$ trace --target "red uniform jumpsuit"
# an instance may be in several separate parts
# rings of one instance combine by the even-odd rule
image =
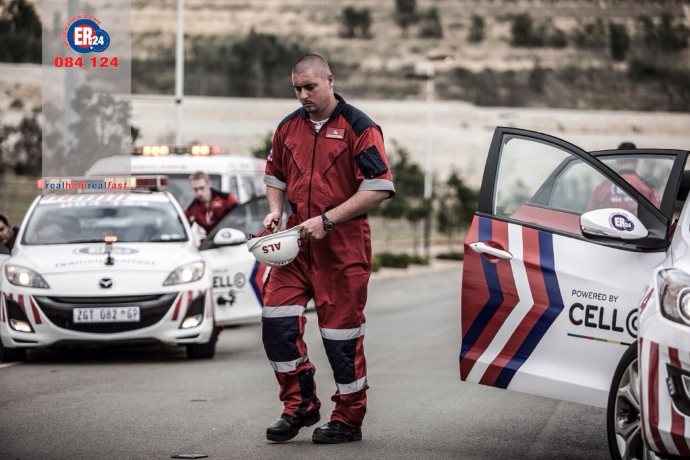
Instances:
[[[366,411],[366,366],[363,348],[365,325],[364,310],[371,267],[371,247],[370,228],[365,214],[339,224],[320,241],[302,240],[300,251],[296,259],[284,267],[272,269],[263,289],[262,331],[264,347],[280,386],[279,396],[284,405],[284,414],[301,416],[321,407],[315,392],[314,367],[308,358],[306,345],[302,338],[306,321],[304,311],[309,299],[314,298],[323,343],[334,374],[337,390],[332,399],[336,405],[330,420],[360,428]],[[388,191],[392,196],[394,188],[384,148],[381,130],[371,119],[336,95],[338,105],[325,125],[317,133],[304,108],[297,110],[281,122],[274,136],[271,154],[267,160],[265,182],[269,186],[284,190],[293,212],[286,223],[289,228],[338,206],[360,190]]]
[[[236,198],[232,195],[211,188],[211,201],[207,204],[202,204],[199,200],[195,198],[186,209],[185,213],[190,222],[195,222],[203,228],[207,233],[211,231],[216,224],[229,212],[238,204]]]
[[[613,183],[606,180],[595,189],[591,196],[585,211],[606,208],[621,208],[637,215],[637,202],[632,199],[629,195]],[[620,172],[620,175],[655,206],[658,208],[660,203],[660,199],[656,191],[644,183],[644,182],[636,173],[628,171],[629,172]]]

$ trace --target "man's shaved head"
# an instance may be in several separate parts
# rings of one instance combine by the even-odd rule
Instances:
[[[303,107],[309,114],[310,118],[315,121],[321,121],[328,118],[338,104],[333,90],[334,79],[327,61],[322,57],[316,54],[307,54],[299,59],[292,68],[292,84],[296,95]]]
[[[328,63],[322,56],[315,54],[307,54],[300,58],[293,67],[292,72],[293,74],[302,73],[308,70],[312,70],[316,76],[324,78],[331,74],[331,71]]]

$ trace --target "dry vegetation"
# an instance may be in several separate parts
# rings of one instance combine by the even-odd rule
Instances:
[[[417,1],[417,11],[437,8],[441,21],[443,37],[436,39],[419,38],[419,26],[412,25],[404,32],[395,21],[396,1],[349,0],[339,3],[304,0],[187,0],[185,15],[189,65],[186,86],[191,94],[237,96],[289,96],[290,87],[274,76],[274,71],[284,75],[288,60],[251,58],[233,65],[233,58],[242,51],[231,46],[240,43],[262,55],[261,36],[275,36],[287,55],[308,51],[321,52],[332,61],[341,85],[350,96],[383,99],[418,98],[423,91],[423,83],[408,78],[411,73],[423,73],[427,56],[452,56],[452,62],[436,62],[437,88],[440,98],[465,100],[481,105],[627,109],[687,111],[690,101],[690,52],[688,48],[673,52],[646,44],[643,17],[659,28],[663,14],[673,18],[674,24],[690,27],[690,5],[681,1],[619,0],[574,1],[536,0]],[[172,50],[175,10],[175,0],[133,0],[133,50],[139,61],[134,65],[136,92],[166,92],[172,86]],[[369,10],[371,18],[370,38],[341,38],[343,7]],[[536,34],[544,38],[543,46],[514,46],[513,24],[516,16],[529,14]],[[631,42],[623,60],[613,61],[609,47],[611,24],[624,26]],[[259,88],[237,85],[231,79],[244,73],[243,65],[263,67],[259,76],[269,80],[268,87]],[[483,40],[469,41],[474,16],[480,17],[483,24]],[[219,67],[225,71],[220,76],[213,73]],[[603,29],[594,27],[598,19]]]

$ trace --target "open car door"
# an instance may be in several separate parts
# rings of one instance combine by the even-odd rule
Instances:
[[[460,372],[462,380],[544,396],[604,407],[615,368],[626,349],[637,340],[637,304],[653,267],[665,259],[674,203],[688,152],[671,150],[617,150],[590,153],[554,137],[521,129],[497,128],[488,155],[477,211],[465,242],[465,257],[462,282]],[[625,229],[633,226],[645,234],[621,238],[612,233],[596,232],[582,226],[587,217],[608,208],[609,224]]]

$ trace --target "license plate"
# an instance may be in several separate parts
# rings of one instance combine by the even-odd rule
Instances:
[[[73,308],[73,319],[74,323],[107,323],[130,322],[140,322],[140,306],[131,306],[129,307],[105,307],[83,308]]]

